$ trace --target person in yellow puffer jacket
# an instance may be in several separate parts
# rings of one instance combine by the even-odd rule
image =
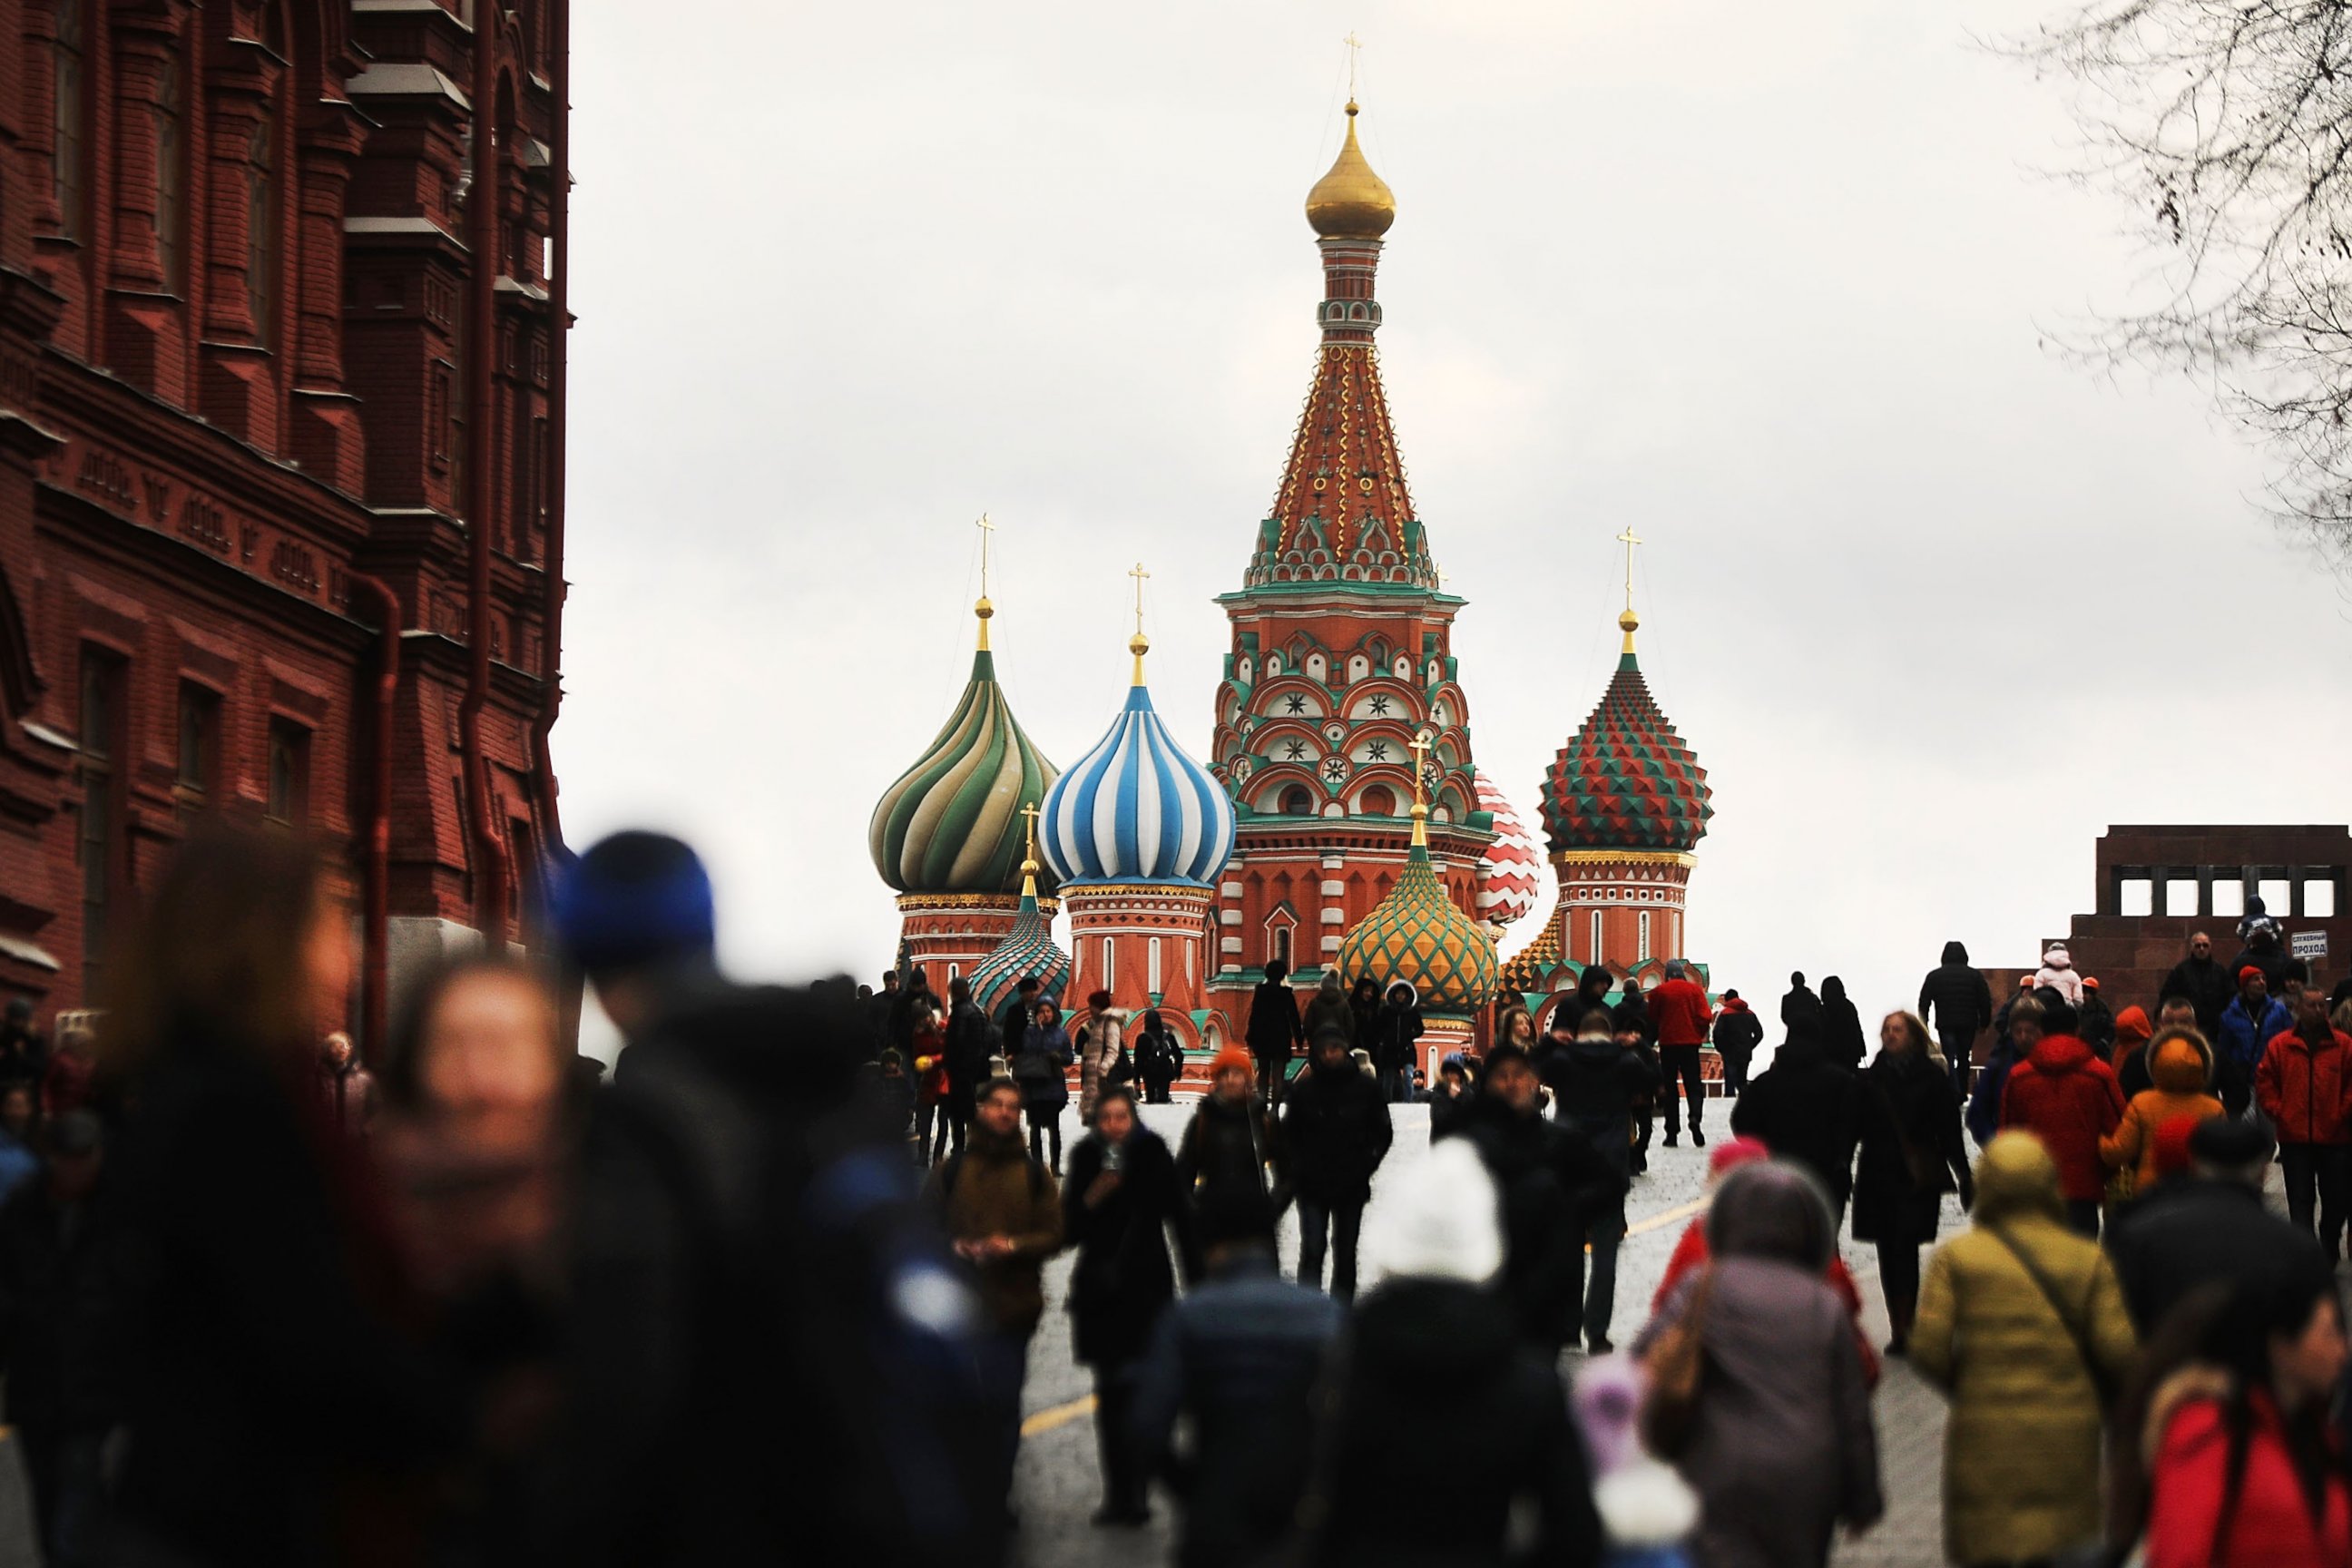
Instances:
[[[2167,1122],[2181,1116],[2196,1121],[2224,1114],[2222,1100],[2210,1092],[2213,1060],[2211,1047],[2197,1030],[2175,1026],[2159,1031],[2145,1048],[2154,1087],[2133,1096],[2121,1124],[2100,1142],[2101,1157],[2110,1169],[2136,1169],[2138,1187],[2152,1187],[2158,1179],[2155,1154],[2158,1131]]]

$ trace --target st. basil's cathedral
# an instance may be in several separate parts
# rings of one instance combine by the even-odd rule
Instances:
[[[1620,663],[1599,704],[1546,771],[1540,819],[1559,899],[1546,929],[1506,965],[1496,942],[1538,903],[1540,852],[1499,785],[1475,766],[1466,690],[1449,640],[1465,599],[1446,592],[1413,501],[1380,374],[1376,269],[1397,205],[1359,146],[1352,100],[1340,154],[1306,199],[1325,278],[1315,372],[1275,495],[1237,590],[1218,598],[1232,625],[1206,765],[1179,747],[1153,707],[1139,619],[1129,697],[1098,743],[1065,774],[1023,732],[995,674],[988,638],[996,610],[982,589],[971,678],[946,726],[877,804],[868,837],[877,870],[899,897],[903,957],[940,994],[960,974],[992,1014],[1027,974],[1075,1009],[1097,989],[1131,1012],[1150,1008],[1192,1047],[1240,1038],[1253,990],[1277,959],[1308,989],[1333,965],[1345,979],[1413,984],[1426,1017],[1423,1068],[1485,1040],[1498,997],[1525,997],[1539,1018],[1594,960],[1649,983],[1684,947],[1685,887],[1713,805],[1703,768],[1653,700],[1636,659],[1630,595]],[[1070,913],[1071,952],[1057,946],[1049,923],[1060,908]]]

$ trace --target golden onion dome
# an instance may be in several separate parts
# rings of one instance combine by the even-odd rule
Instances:
[[[1355,123],[1360,106],[1351,99],[1346,106],[1348,122],[1344,144],[1329,171],[1309,191],[1305,208],[1311,226],[1323,238],[1376,239],[1385,234],[1396,217],[1396,203],[1391,188],[1372,171],[1359,145]]]

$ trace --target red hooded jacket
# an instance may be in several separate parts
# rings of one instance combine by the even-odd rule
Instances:
[[[2352,1501],[2341,1479],[2331,1472],[2326,1482],[2321,1521],[2315,1521],[2280,1426],[2279,1415],[2266,1393],[2251,1398],[2254,1418],[2239,1493],[2225,1540],[2216,1541],[2228,1479],[2230,1440],[2220,1400],[2198,1397],[2180,1405],[2165,1423],[2151,1473],[2147,1568],[2333,1568],[2352,1560]]]
[[[2027,1130],[2039,1136],[2059,1170],[2063,1193],[2069,1201],[2095,1201],[2104,1195],[2107,1175],[2100,1153],[2100,1141],[2116,1129],[2126,1111],[2119,1083],[2112,1068],[2077,1037],[2053,1034],[2042,1040],[2009,1074],[2002,1092],[2000,1126]]]
[[[1656,1031],[1656,1042],[1660,1048],[1695,1047],[1705,1045],[1713,1016],[1704,987],[1685,977],[1663,981],[1645,999],[1651,1020]]]

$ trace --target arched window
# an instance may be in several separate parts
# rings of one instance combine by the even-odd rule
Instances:
[[[1304,816],[1313,816],[1314,811],[1313,800],[1310,792],[1302,786],[1293,786],[1283,794],[1281,806],[1283,815]]]
[[[52,49],[53,97],[53,190],[58,216],[58,233],[67,239],[79,241],[86,237],[88,196],[88,0],[57,0]]]
[[[1360,810],[1363,815],[1391,816],[1396,816],[1396,798],[1393,793],[1385,786],[1375,784],[1365,789],[1360,797]]]
[[[182,292],[185,280],[188,169],[186,129],[187,54],[176,49],[166,64],[152,110],[155,141],[157,258],[167,292]]]

